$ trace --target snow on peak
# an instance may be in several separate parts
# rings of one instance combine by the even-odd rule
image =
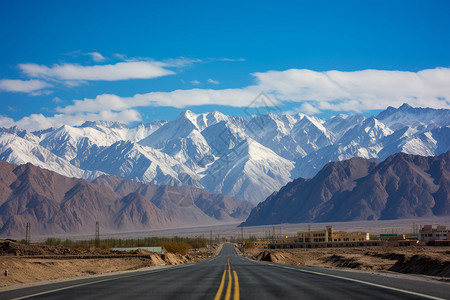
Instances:
[[[225,122],[229,121],[229,117],[217,111],[214,111],[209,113],[204,113],[197,115],[196,122],[197,125],[200,131],[201,131],[208,127],[216,124],[222,121],[226,121]]]
[[[190,122],[196,127],[198,128],[197,122],[196,117],[197,119],[197,115],[191,111],[189,110],[185,110],[180,114],[176,120],[180,120],[180,121],[184,120],[188,120]]]
[[[379,159],[400,151],[421,155],[437,155],[449,150],[450,109],[411,108],[408,104],[397,108],[390,107],[376,117],[366,118],[361,115],[348,115],[340,114],[326,121],[320,118],[303,114],[287,115],[270,113],[255,116],[249,120],[239,117],[229,116],[217,111],[196,114],[187,109],[172,121],[158,121],[132,127],[116,122],[94,121],[85,123],[81,126],[64,126],[31,133],[14,128],[0,130],[0,159],[17,163],[31,162],[66,175],[87,178],[101,172],[152,183],[173,185],[188,184],[206,188],[210,192],[223,193],[255,202],[261,201],[275,190],[296,177],[310,177],[331,160],[341,160],[357,156]]]
[[[128,128],[127,125],[119,122],[111,121],[95,120],[97,121],[87,121],[83,123],[80,127],[91,127],[96,128],[97,126],[101,126],[109,128],[120,128],[118,129],[124,128]]]
[[[439,126],[450,126],[450,109],[438,109],[426,108],[412,107],[405,103],[397,109],[390,107],[380,113],[376,118],[380,120],[392,129],[397,130],[403,127],[417,127],[426,124],[436,123]]]

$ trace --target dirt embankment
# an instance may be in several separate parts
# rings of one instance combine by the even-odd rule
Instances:
[[[450,247],[361,247],[357,248],[335,248],[313,249],[286,249],[264,250],[253,249],[247,252],[246,256],[255,260],[265,261],[302,266],[310,266],[332,268],[349,268],[363,270],[391,271],[412,274],[418,274],[450,278]]]
[[[61,246],[51,246],[35,244],[27,245],[7,241],[5,242],[0,242],[0,287],[43,281],[92,275],[106,274],[111,272],[136,270],[141,268],[164,265],[176,265],[191,262],[196,262],[208,258],[210,253],[205,249],[197,249],[189,251],[188,255],[183,255],[171,253],[159,254],[149,252],[145,250],[138,250],[124,253],[116,251],[91,248],[87,250],[77,249]]]

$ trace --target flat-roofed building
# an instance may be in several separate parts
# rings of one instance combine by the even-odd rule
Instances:
[[[427,243],[434,243],[438,241],[449,241],[450,239],[450,230],[447,229],[446,226],[442,226],[440,225],[435,228],[434,229],[432,225],[424,225],[419,231],[419,239],[424,242]]]
[[[339,247],[346,247],[370,245],[379,245],[379,241],[369,241],[370,239],[369,233],[365,232],[346,232],[340,231],[334,232],[332,226],[326,226],[326,230],[315,231],[297,232],[297,236],[278,238],[275,242],[270,244],[268,248],[306,248]]]
[[[297,234],[297,238],[299,243],[306,243],[335,242],[352,242],[369,240],[369,233],[365,232],[348,232],[340,231],[334,232],[332,226],[326,226],[326,230],[317,231],[299,232]]]

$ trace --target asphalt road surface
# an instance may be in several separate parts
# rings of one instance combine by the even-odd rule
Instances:
[[[48,284],[8,291],[0,292],[0,299],[19,299],[30,298],[61,299],[183,299],[295,299],[437,299],[450,299],[450,285],[444,283],[405,279],[383,276],[366,272],[358,272],[301,267],[252,261],[237,255],[232,244],[225,244],[219,256],[198,263],[147,271],[143,271]]]

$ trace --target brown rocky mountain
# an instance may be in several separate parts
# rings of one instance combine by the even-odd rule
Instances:
[[[419,217],[446,216],[450,215],[450,151],[437,157],[425,157],[399,153],[391,156],[379,163],[361,158],[353,158],[349,160],[329,163],[312,179],[299,178],[289,183],[278,191],[274,193],[252,210],[251,214],[241,226],[250,226],[270,224],[310,222],[392,219]]]
[[[23,237],[25,233],[25,226],[27,222],[31,223],[33,235],[40,235],[70,233],[92,233],[98,220],[103,232],[133,231],[215,224],[227,222],[235,222],[245,219],[253,206],[248,202],[222,195],[212,194],[200,189],[186,186],[180,187],[159,186],[141,183],[112,176],[102,176],[91,182],[80,179],[66,177],[30,164],[16,166],[0,160],[0,237]]]

